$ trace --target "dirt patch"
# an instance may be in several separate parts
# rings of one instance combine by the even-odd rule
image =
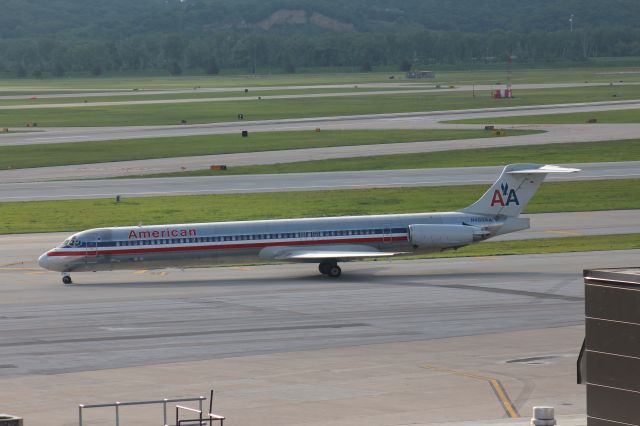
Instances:
[[[354,26],[350,23],[345,23],[326,16],[316,12],[314,12],[309,16],[305,10],[296,10],[282,9],[273,13],[267,18],[257,23],[257,26],[267,31],[278,25],[312,25],[318,27],[335,31],[354,31]]]

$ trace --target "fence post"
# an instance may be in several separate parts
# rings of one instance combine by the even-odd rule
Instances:
[[[164,398],[163,401],[163,424],[164,426],[168,426],[167,419],[167,398]]]
[[[79,407],[79,426],[83,426],[83,419],[82,414],[84,405],[82,404],[80,404]]]
[[[119,426],[119,406],[120,402],[116,401],[115,410],[116,408],[116,426]]]

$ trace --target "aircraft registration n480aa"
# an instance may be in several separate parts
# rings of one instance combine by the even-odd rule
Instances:
[[[529,228],[529,220],[518,217],[548,173],[572,173],[580,170],[549,165],[529,164],[513,164],[505,167],[498,179],[477,202],[459,211],[454,212],[380,215],[209,223],[102,228],[86,230],[72,235],[57,247],[41,255],[37,263],[45,269],[62,272],[64,284],[72,284],[71,273],[128,269],[178,267],[198,267],[261,261],[284,261],[318,263],[320,273],[337,278],[341,275],[340,262],[365,258],[374,258],[439,251],[461,247],[499,235]]]

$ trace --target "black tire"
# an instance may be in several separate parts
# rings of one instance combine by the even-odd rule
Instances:
[[[328,275],[329,273],[329,271],[333,264],[330,262],[321,262],[319,265],[319,272],[324,275]]]
[[[328,275],[333,278],[338,278],[341,274],[341,268],[336,264],[332,265],[328,271]]]
[[[62,277],[62,282],[65,284],[72,284],[72,280],[70,276],[66,275]]]

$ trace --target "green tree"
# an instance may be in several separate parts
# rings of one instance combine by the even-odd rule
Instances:
[[[177,76],[182,74],[182,69],[179,63],[175,61],[174,61],[169,64],[167,69],[172,76]]]
[[[210,75],[216,75],[220,72],[216,59],[212,56],[207,59],[205,66],[205,72]]]

